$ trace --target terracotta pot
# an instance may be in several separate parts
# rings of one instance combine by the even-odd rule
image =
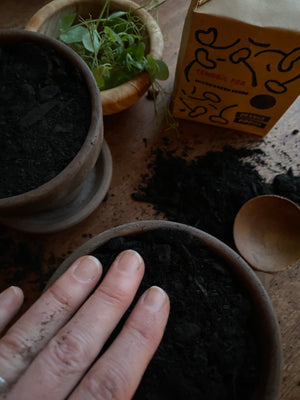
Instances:
[[[31,41],[54,48],[62,57],[68,60],[78,68],[85,80],[91,98],[91,122],[86,138],[81,148],[73,160],[59,174],[49,181],[33,190],[17,195],[0,199],[0,223],[27,231],[36,232],[49,232],[66,228],[77,223],[93,211],[106,194],[110,182],[112,166],[110,153],[106,144],[103,140],[103,119],[101,111],[101,98],[94,77],[85,63],[72,49],[60,42],[39,33],[22,30],[0,30],[0,45],[7,45],[25,41]],[[97,186],[91,191],[89,187],[96,182]]]
[[[93,17],[91,18],[97,18],[106,0],[55,0],[47,4],[34,14],[25,27],[28,30],[41,32],[51,37],[57,38],[59,34],[59,30],[58,23],[61,17],[73,13],[85,18]],[[139,100],[140,97],[147,91],[151,84],[150,75],[146,72],[142,72],[128,82],[111,89],[101,91],[102,106],[104,115],[110,115],[121,111],[129,107]],[[136,10],[131,13],[139,17],[145,25],[149,36],[149,54],[155,59],[162,59],[164,43],[161,31],[155,20],[145,9],[141,9],[139,5],[131,1],[125,0],[111,0],[110,5],[110,11],[120,11]]]
[[[148,231],[164,228],[186,232],[196,239],[200,239],[211,251],[227,264],[233,274],[238,280],[242,287],[244,287],[254,305],[254,314],[257,319],[255,322],[255,334],[258,340],[261,354],[261,364],[258,386],[255,391],[254,400],[275,400],[278,394],[280,382],[282,357],[281,350],[281,343],[278,323],[270,299],[263,286],[255,274],[246,262],[234,251],[222,242],[210,235],[193,227],[174,222],[156,220],[154,221],[140,221],[119,226],[106,231],[89,240],[66,259],[56,271],[50,280],[47,286],[48,288],[78,257],[91,253],[111,239],[121,236],[134,235]]]

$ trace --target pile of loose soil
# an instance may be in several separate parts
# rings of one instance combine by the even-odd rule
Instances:
[[[291,169],[286,173],[275,176],[272,183],[266,183],[257,170],[255,164],[258,160],[262,165],[264,153],[258,149],[247,149],[243,148],[237,149],[226,145],[222,151],[210,151],[204,155],[188,161],[185,157],[176,155],[173,151],[163,151],[159,149],[154,151],[154,160],[149,166],[149,172],[142,177],[142,181],[136,192],[131,195],[135,200],[152,203],[156,211],[163,214],[169,220],[179,222],[194,226],[211,234],[234,248],[233,235],[233,225],[234,219],[241,206],[250,199],[259,195],[270,194],[276,194],[285,196],[296,202],[300,203],[300,177],[295,177]]]
[[[274,177],[271,187],[272,193],[283,196],[291,200],[300,206],[300,176],[295,176],[291,168],[290,168],[287,173],[279,174]]]
[[[105,273],[119,251],[130,248],[139,252],[145,260],[146,272],[137,294],[136,299],[150,286],[157,285],[161,287],[168,293],[171,303],[171,311],[164,337],[153,359],[150,364],[134,397],[135,400],[199,400],[247,400],[252,397],[259,374],[258,346],[253,331],[254,310],[247,294],[234,277],[224,262],[211,252],[201,241],[191,237],[186,233],[163,229],[112,239],[92,253],[102,261]],[[107,345],[111,342],[120,329],[132,306]]]
[[[52,48],[29,41],[13,45],[0,47],[1,62],[0,67],[0,169],[1,173],[0,190],[0,199],[20,194],[36,188],[50,180],[65,168],[77,154],[85,139],[90,125],[91,111],[90,96],[82,75],[68,60],[64,59]]]
[[[55,271],[59,266],[74,250],[71,246],[66,252],[59,255],[53,253],[51,249],[46,252],[44,247],[43,238],[37,238],[37,235],[23,232],[16,232],[12,235],[10,229],[4,226],[0,225],[0,292],[11,285],[19,286],[28,290],[28,285],[35,285],[37,292],[42,291]],[[90,239],[93,235],[89,233],[85,233],[81,236],[86,239]]]
[[[21,233],[20,237],[12,238],[7,235],[6,228],[0,226],[0,267],[2,278],[0,284],[0,292],[11,285],[23,286],[24,282],[36,284],[39,290],[43,290],[46,284],[59,264],[63,261],[65,257],[55,257],[52,253],[46,257],[43,246],[33,237],[31,239],[24,237]]]

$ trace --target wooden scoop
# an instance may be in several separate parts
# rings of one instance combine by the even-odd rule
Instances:
[[[243,205],[236,216],[234,224],[233,232],[235,244],[242,257],[254,268],[261,271],[270,272],[274,272],[282,270],[295,263],[300,257],[300,207],[291,201],[283,197],[274,195],[264,195],[253,198]]]

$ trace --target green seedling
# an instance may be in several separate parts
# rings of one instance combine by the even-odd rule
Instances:
[[[110,13],[110,0],[106,0],[103,8],[98,18],[94,19],[92,17],[84,19],[74,14],[67,15],[61,18],[59,25],[59,39],[72,47],[82,58],[88,65],[93,73],[100,90],[107,90],[118,86],[130,80],[140,72],[145,71],[149,73],[154,88],[157,80],[166,80],[170,74],[167,65],[161,60],[155,60],[150,54],[146,54],[147,32],[145,26],[141,20],[131,12],[119,11]],[[147,7],[147,9],[155,10],[161,4],[156,0],[147,0],[143,7]]]

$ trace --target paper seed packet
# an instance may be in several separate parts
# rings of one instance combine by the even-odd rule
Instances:
[[[292,104],[300,93],[300,0],[192,0],[185,22],[177,65],[173,98],[173,113],[175,117],[216,125],[264,136]]]

